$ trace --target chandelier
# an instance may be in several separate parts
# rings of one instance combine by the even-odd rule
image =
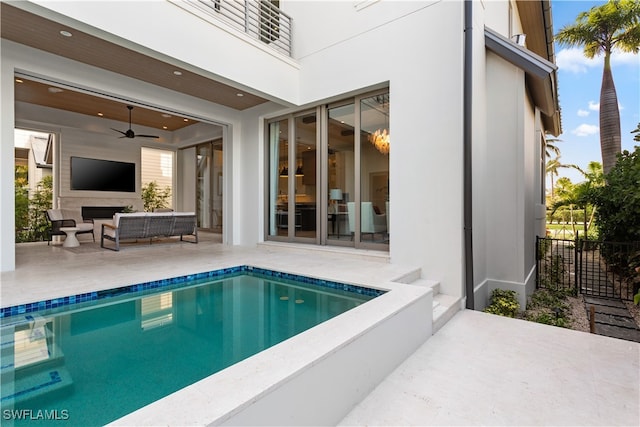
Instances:
[[[369,140],[380,153],[384,154],[388,154],[390,150],[390,137],[389,133],[387,129],[377,129],[373,134],[369,135]]]

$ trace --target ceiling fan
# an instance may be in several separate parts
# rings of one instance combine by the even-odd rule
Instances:
[[[121,138],[132,138],[141,137],[150,138],[154,138],[158,139],[159,137],[160,136],[148,135],[136,135],[132,129],[131,126],[131,115],[132,109],[135,107],[128,105],[127,107],[129,110],[129,128],[126,132],[118,130],[119,129],[110,128],[113,130],[122,134]]]

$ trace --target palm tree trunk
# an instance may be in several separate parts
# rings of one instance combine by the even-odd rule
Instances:
[[[600,142],[604,173],[607,174],[613,167],[617,160],[617,154],[621,152],[621,136],[620,119],[617,96],[613,79],[610,63],[610,51],[605,52],[603,76],[601,88],[599,117],[600,125]]]

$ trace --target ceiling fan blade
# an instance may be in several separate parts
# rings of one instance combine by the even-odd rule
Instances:
[[[128,104],[127,108],[129,111],[129,128],[126,132],[122,131],[112,128],[111,129],[120,133],[124,136],[120,137],[121,138],[134,138],[138,137],[151,138],[157,139],[161,138],[159,136],[151,135],[136,135],[132,129],[132,118],[131,120],[132,111],[134,107]]]

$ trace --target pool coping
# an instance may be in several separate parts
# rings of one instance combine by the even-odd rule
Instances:
[[[112,422],[115,425],[194,425],[234,423],[263,424],[269,419],[271,424],[286,425],[319,424],[335,424],[356,404],[360,401],[388,374],[432,335],[432,290],[421,287],[402,284],[389,279],[381,280],[347,277],[342,274],[322,274],[288,273],[286,268],[259,267],[250,263],[233,266],[222,266],[215,270],[119,287],[4,308],[2,321],[17,313],[17,318],[41,310],[46,315],[55,311],[83,309],[96,300],[119,302],[125,291],[150,293],[179,288],[181,280],[210,277],[215,278],[247,270],[271,273],[275,278],[308,280],[312,283],[334,286],[339,289],[367,290],[381,295],[355,308],[197,382]],[[351,366],[350,372],[360,372],[360,377],[341,385],[341,394],[348,393],[338,400],[327,399],[325,395],[310,397],[318,388],[308,381],[310,375],[328,365],[335,368],[321,374],[322,381],[334,384],[349,376],[334,374]],[[287,411],[283,405],[278,415],[267,409],[268,415],[256,410],[261,404],[285,395],[305,401],[295,403],[297,415],[284,419],[279,416]],[[320,415],[316,413],[312,418],[306,418],[319,405],[328,405],[329,400],[332,404]],[[372,335],[375,350],[385,356],[366,358],[371,351]],[[342,363],[345,353],[349,363]]]
[[[431,289],[417,286],[389,282],[384,284],[385,293],[297,335],[114,421],[110,425],[335,425],[389,374],[432,335],[432,315],[433,293]]]
[[[80,306],[86,303],[101,302],[113,298],[142,293],[173,289],[186,285],[190,282],[209,279],[215,280],[245,273],[251,273],[286,280],[293,280],[318,286],[350,292],[374,297],[383,294],[384,290],[325,279],[315,278],[298,274],[278,271],[246,264],[203,272],[173,277],[97,291],[87,292],[78,294],[0,308],[0,322],[12,317],[33,313],[58,309],[69,309],[76,305]]]

